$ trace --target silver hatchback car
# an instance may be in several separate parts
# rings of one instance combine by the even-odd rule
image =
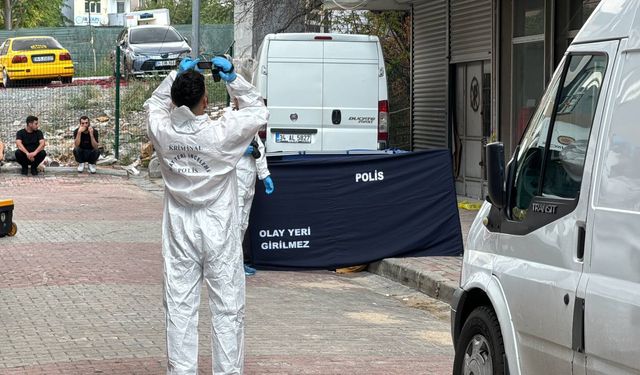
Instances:
[[[120,48],[121,66],[120,70],[126,79],[132,76],[141,76],[162,73],[167,73],[175,68],[179,60],[191,53],[191,49],[187,42],[187,39],[171,26],[151,25],[127,27],[118,36],[116,48]],[[112,60],[115,62],[115,51]]]

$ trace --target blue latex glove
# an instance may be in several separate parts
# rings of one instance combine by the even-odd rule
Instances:
[[[226,82],[233,82],[236,78],[236,74],[233,65],[230,61],[225,58],[220,56],[216,56],[211,60],[213,65],[219,69],[219,74],[222,80]]]
[[[197,67],[197,63],[200,61],[199,58],[193,59],[186,57],[180,63],[178,67],[178,74],[184,73],[185,72],[189,70],[195,70],[199,72],[201,72],[201,70]]]
[[[252,145],[249,145],[244,154],[245,155],[250,155],[252,154],[254,149]]]
[[[275,188],[274,189],[274,184],[270,176],[267,176],[263,181],[265,188],[265,193],[268,195],[272,194]]]

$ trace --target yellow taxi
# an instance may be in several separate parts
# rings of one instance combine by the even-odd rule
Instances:
[[[5,87],[10,87],[18,80],[34,79],[48,81],[59,80],[63,83],[71,83],[74,73],[74,67],[71,55],[67,49],[63,48],[56,39],[46,36],[30,36],[24,37],[7,38],[0,46],[0,68],[2,72],[2,82]]]

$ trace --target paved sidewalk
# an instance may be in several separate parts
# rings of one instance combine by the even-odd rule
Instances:
[[[165,360],[162,303],[162,264],[160,252],[161,187],[146,179],[103,175],[53,173],[49,170],[45,176],[25,177],[12,173],[0,173],[0,197],[15,199],[14,216],[19,228],[17,236],[0,238],[0,374],[123,374],[151,375],[163,373]],[[452,351],[447,306],[420,293],[370,273],[339,275],[329,271],[295,272],[262,271],[247,280],[247,305],[246,374],[350,374],[359,375],[426,374],[442,375],[451,373]],[[204,298],[200,308],[200,374],[211,373],[209,312]]]
[[[368,271],[398,282],[445,302],[450,303],[454,291],[458,287],[462,261],[462,257],[452,257],[423,257],[401,258],[389,258],[369,265]],[[471,225],[478,211],[459,209],[464,248],[466,248],[467,235]]]

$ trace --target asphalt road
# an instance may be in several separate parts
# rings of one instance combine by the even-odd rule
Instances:
[[[160,244],[161,197],[158,191],[151,192],[136,181],[105,175],[26,177],[10,174],[0,174],[0,198],[13,198],[15,203],[14,220],[19,227],[17,236],[0,238],[0,374],[161,374],[165,370],[164,337],[161,289],[162,271]],[[449,330],[448,306],[386,279],[367,273],[341,275],[330,271],[296,272],[258,271],[257,275],[247,278],[246,347],[245,374],[450,374],[453,354]],[[200,374],[211,373],[209,313],[207,304],[203,303],[200,310]]]

